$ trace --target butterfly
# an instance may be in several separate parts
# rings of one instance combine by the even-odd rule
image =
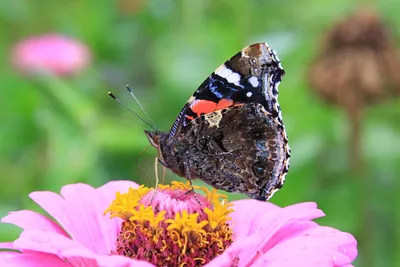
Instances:
[[[278,86],[285,74],[277,55],[266,43],[258,43],[246,47],[216,69],[198,88],[183,107],[172,126],[169,132],[151,131],[144,131],[150,142],[158,151],[158,159],[161,164],[176,174],[189,180],[200,179],[214,188],[230,192],[237,192],[245,194],[254,199],[265,201],[271,198],[274,193],[282,187],[289,168],[290,150],[278,100]]]

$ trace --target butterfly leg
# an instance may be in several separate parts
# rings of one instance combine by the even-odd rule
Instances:
[[[158,157],[155,157],[154,168],[155,166],[155,173],[156,181],[155,188],[157,191],[159,181],[158,174]]]
[[[166,168],[163,164],[162,175],[162,184],[164,184],[165,180]]]
[[[188,194],[193,192],[194,193],[195,192],[194,189],[193,185],[191,180],[189,180],[190,185],[190,189],[188,189],[188,191],[184,194]]]
[[[155,164],[154,162],[155,173],[156,181],[154,193],[153,197],[151,199],[150,204],[151,204],[153,200],[157,193],[158,189],[159,180],[158,175],[158,157],[155,157]]]

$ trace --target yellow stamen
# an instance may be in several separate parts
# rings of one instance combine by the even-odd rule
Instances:
[[[209,221],[209,225],[212,229],[216,229],[216,228],[226,224],[228,222],[227,221],[231,220],[231,217],[227,217],[227,216],[234,211],[230,208],[234,205],[232,204],[217,203],[214,207],[214,209],[212,210],[208,208],[205,208],[204,211],[208,216]]]
[[[188,190],[192,189],[190,182],[188,181],[185,183],[176,181],[172,181],[170,188],[173,189],[179,189]]]
[[[110,206],[103,214],[110,212],[111,218],[116,217],[120,217],[125,220],[129,218],[135,210],[135,209],[139,204],[140,199],[152,189],[145,187],[142,185],[137,189],[129,188],[128,193],[122,194],[119,192],[116,193],[116,197]]]
[[[157,211],[152,207],[153,201],[148,204],[141,198],[154,189],[141,186],[135,189],[130,188],[126,194],[117,193],[116,198],[106,211],[110,213],[111,217],[119,217],[124,220],[115,253],[141,260],[146,260],[158,266],[181,266],[190,265],[194,262],[201,264],[205,264],[223,252],[233,241],[233,234],[228,222],[232,218],[228,217],[233,211],[232,204],[227,204],[227,197],[214,190],[210,192],[207,188],[199,187],[193,187],[205,192],[206,198],[196,193],[197,201],[185,202],[180,191],[179,197],[173,201],[182,201],[186,203],[199,203],[198,199],[202,199],[203,203],[190,209],[200,211],[190,213],[185,210],[174,211],[174,205],[156,205]],[[165,190],[163,194],[175,194],[178,190],[192,190],[190,183],[172,182],[172,185],[159,185],[158,190]],[[157,210],[165,206],[171,210]],[[188,194],[186,198],[191,199],[193,194]]]
[[[183,233],[190,231],[203,231],[204,233],[203,227],[209,223],[207,221],[203,221],[199,223],[197,223],[197,217],[200,215],[196,213],[192,214],[188,214],[186,211],[182,211],[182,216],[179,212],[175,215],[175,219],[167,219],[165,222],[170,225],[167,228],[167,230],[175,230],[179,231]]]
[[[200,187],[196,186],[195,188],[197,189],[201,189],[205,194],[207,199],[214,205],[218,203],[220,203],[220,199],[227,201],[227,196],[223,194],[219,194],[217,189],[213,188],[211,192],[205,187]]]

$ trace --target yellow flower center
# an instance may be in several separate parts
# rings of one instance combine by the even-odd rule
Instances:
[[[188,192],[191,185],[173,181],[172,185],[160,185],[158,189],[149,188],[142,186],[135,189],[130,188],[128,192],[124,194],[118,192],[115,199],[105,213],[110,213],[112,217],[119,217],[124,220],[118,240],[116,249],[113,253],[126,256],[140,260],[145,260],[157,266],[200,266],[207,263],[220,254],[233,242],[232,229],[228,223],[231,218],[227,216],[233,212],[232,204],[227,204],[227,196],[219,194],[215,188],[211,192],[205,187],[195,187],[205,192],[206,197],[194,192]]]

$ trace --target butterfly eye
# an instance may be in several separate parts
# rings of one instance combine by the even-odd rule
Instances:
[[[262,163],[262,162],[258,162],[254,164],[252,168],[253,169],[253,173],[258,177],[264,177],[265,169],[265,164]]]

